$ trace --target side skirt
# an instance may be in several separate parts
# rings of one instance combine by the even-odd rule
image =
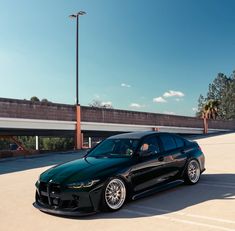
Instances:
[[[132,200],[134,200],[145,197],[158,192],[164,191],[183,184],[185,182],[182,180],[176,180],[160,186],[155,186],[155,187],[144,191],[136,194],[132,196]]]

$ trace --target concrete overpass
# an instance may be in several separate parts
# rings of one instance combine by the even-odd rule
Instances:
[[[76,121],[66,121],[46,120],[32,119],[10,118],[0,118],[0,135],[24,135],[55,136],[70,136],[74,134],[76,127]],[[109,133],[124,132],[141,131],[152,130],[156,129],[157,130],[167,132],[172,132],[182,134],[203,134],[203,128],[170,126],[158,126],[146,125],[130,124],[108,123],[87,122],[81,121],[81,130],[88,136],[92,136],[103,134]],[[223,131],[230,131],[230,129],[216,129],[210,128],[208,133],[213,133]]]
[[[50,103],[34,102],[23,100],[0,98],[0,135],[29,135],[52,136],[59,136],[74,135],[76,127],[76,107],[73,105]],[[81,130],[85,136],[94,136],[95,134],[102,135],[120,132],[124,132],[146,130],[156,130],[179,133],[196,134],[203,133],[203,123],[202,119],[184,116],[169,115],[154,113],[132,111],[89,107],[81,106]],[[235,130],[235,121],[209,121],[209,132],[211,133],[221,131],[230,131]]]

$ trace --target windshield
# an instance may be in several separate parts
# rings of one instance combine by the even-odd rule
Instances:
[[[118,156],[125,157],[132,156],[137,147],[138,143],[138,140],[136,139],[106,139],[100,144],[92,150],[90,152],[88,155],[90,157],[103,157]]]

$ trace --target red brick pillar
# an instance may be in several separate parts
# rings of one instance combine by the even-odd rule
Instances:
[[[75,148],[77,149],[81,149],[83,145],[82,146],[83,140],[83,134],[81,132],[81,109],[80,105],[77,105],[76,108],[76,133],[75,138],[76,136],[75,144]]]

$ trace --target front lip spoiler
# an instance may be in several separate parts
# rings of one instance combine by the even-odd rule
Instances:
[[[34,201],[33,206],[43,212],[48,213],[55,215],[64,216],[77,217],[81,217],[86,216],[93,215],[97,213],[96,211],[85,212],[81,211],[66,211],[62,210],[54,209],[47,208],[42,206],[36,202],[35,203]]]

